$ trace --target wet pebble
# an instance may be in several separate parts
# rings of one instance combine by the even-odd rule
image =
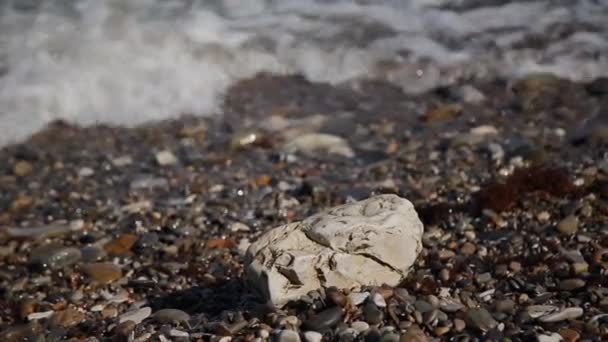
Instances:
[[[579,223],[579,219],[575,216],[574,215],[570,215],[558,223],[557,228],[560,233],[565,235],[569,235],[573,234],[577,232]]]
[[[153,314],[152,317],[153,319],[162,324],[175,324],[186,323],[190,319],[190,315],[183,311],[178,309],[161,309]]]
[[[299,342],[301,341],[300,337],[298,333],[292,330],[284,329],[285,330],[281,330],[273,336],[272,341],[277,342]]]
[[[83,321],[85,317],[84,313],[74,308],[67,308],[67,309],[55,312],[52,316],[49,321],[49,325],[52,327],[70,327],[78,324]]]
[[[384,317],[384,315],[382,311],[372,302],[368,302],[363,308],[363,312],[365,319],[368,323],[373,325],[381,323]]]
[[[337,307],[333,307],[324,310],[320,312],[316,315],[305,322],[304,326],[309,330],[323,332],[337,325],[341,321],[343,316],[343,312],[341,308]]]
[[[486,309],[482,308],[473,308],[468,310],[467,315],[466,313],[467,324],[480,330],[484,332],[488,331],[495,328],[499,324]]]
[[[66,247],[59,243],[49,243],[51,244],[44,245],[35,249],[31,252],[30,261],[33,265],[44,268],[57,269],[75,264],[81,259],[81,254],[80,250],[72,247]]]
[[[121,268],[117,265],[113,263],[109,262],[102,262],[98,263],[94,263],[88,264],[83,266],[83,270],[86,275],[93,281],[100,284],[108,284],[113,282],[122,277],[122,272]]]
[[[561,290],[568,291],[572,291],[583,287],[587,284],[586,283],[583,279],[569,279],[563,280],[559,283],[559,287]]]

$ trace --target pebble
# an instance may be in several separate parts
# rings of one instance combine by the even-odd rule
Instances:
[[[583,279],[570,279],[562,280],[559,285],[559,289],[566,291],[570,291],[578,289],[583,287],[587,284],[586,283]]]
[[[351,292],[348,296],[348,297],[350,301],[354,306],[358,306],[362,304],[370,295],[370,293],[368,292]]]
[[[504,299],[506,300],[500,300],[496,302],[496,311],[502,313],[511,313],[514,311],[516,304],[513,300],[509,299]]]
[[[31,264],[51,269],[57,269],[69,266],[78,262],[81,258],[81,254],[80,250],[72,247],[67,247],[55,242],[36,248],[31,252],[30,261]]]
[[[161,309],[153,314],[152,317],[153,319],[162,324],[176,324],[185,323],[189,321],[190,315],[183,311],[178,309]]]
[[[466,323],[464,320],[457,318],[455,319],[454,320],[454,330],[458,332],[463,331],[466,327]]]
[[[150,176],[146,175],[141,175],[135,177],[130,184],[130,188],[133,190],[147,189],[154,188],[163,188],[168,186],[170,184],[166,178]]]
[[[584,312],[582,308],[578,307],[569,307],[571,308],[566,308],[558,312],[553,313],[543,316],[539,318],[540,321],[546,323],[558,322],[577,318],[583,315]]]
[[[70,327],[78,324],[83,321],[85,317],[84,313],[76,309],[72,308],[67,308],[67,309],[55,312],[52,316],[49,321],[49,325],[52,327]]]
[[[89,263],[90,262],[94,262],[98,261],[102,259],[107,255],[105,251],[101,247],[94,245],[90,245],[82,248],[81,251],[82,261],[85,262]]]
[[[132,321],[136,324],[138,324],[150,316],[152,311],[150,307],[145,307],[137,309],[129,311],[128,311],[119,316],[119,323],[122,323],[128,321]]]
[[[558,342],[562,341],[562,336],[557,333],[551,333],[550,335],[544,334],[538,335],[538,342]]]
[[[346,140],[341,137],[333,135],[320,133],[311,133],[302,135],[288,142],[283,148],[286,153],[291,153],[300,152],[308,155],[313,156],[319,153],[324,153],[338,155],[348,158],[352,158],[356,155]]]
[[[526,308],[526,310],[527,314],[532,318],[537,318],[542,316],[547,315],[558,310],[558,307],[551,305],[531,305]]]
[[[172,329],[169,331],[169,335],[172,337],[180,337],[187,338],[191,335],[188,332],[176,329]]]
[[[305,322],[305,327],[309,330],[323,332],[337,325],[341,321],[343,316],[343,310],[339,307],[331,307],[320,312],[316,315]]]
[[[477,248],[476,248],[475,244],[474,244],[470,242],[465,242],[462,246],[460,250],[461,253],[465,255],[473,255],[476,251]]]
[[[11,238],[16,239],[24,239],[41,240],[47,238],[60,236],[80,230],[82,227],[75,226],[66,224],[54,224],[50,225],[31,227],[12,227],[6,228],[7,235]]]
[[[285,330],[280,330],[280,332],[273,336],[275,338],[271,339],[276,342],[299,342],[301,341],[300,337],[298,333],[292,330],[283,329]]]
[[[133,234],[123,234],[104,245],[104,249],[107,254],[112,255],[123,255],[129,252],[139,237]]]
[[[239,222],[235,222],[230,226],[230,230],[233,232],[247,232],[251,230],[251,228],[247,225],[243,223]]]
[[[135,242],[134,248],[139,249],[143,249],[150,248],[156,245],[159,241],[159,237],[157,233],[151,232],[150,233],[146,233],[140,236],[136,243]]]
[[[173,165],[177,163],[178,161],[177,157],[170,151],[168,150],[162,150],[164,151],[157,152],[155,156],[157,163],[161,166]]]
[[[466,316],[467,324],[480,330],[484,332],[494,329],[498,324],[498,323],[486,309],[482,308],[473,308],[469,309]]]
[[[133,161],[131,156],[125,155],[126,156],[122,156],[112,159],[111,162],[115,167],[121,167],[126,166],[132,164]]]
[[[52,316],[54,312],[55,311],[51,310],[49,311],[41,312],[37,312],[31,313],[26,316],[29,322],[30,321],[41,319],[45,319],[48,318]]]
[[[400,340],[400,336],[397,334],[393,332],[389,332],[384,334],[383,334],[380,340],[380,342],[399,342]]]
[[[384,308],[388,305],[387,304],[383,296],[379,293],[374,293],[373,297],[373,301],[376,306],[380,308]]]
[[[463,109],[461,105],[457,104],[448,104],[450,105],[445,105],[434,109],[426,113],[423,118],[425,122],[430,123],[438,122],[447,120],[452,119],[460,115]]]
[[[324,336],[320,333],[315,331],[305,331],[303,335],[305,341],[308,342],[321,342],[323,337]]]
[[[34,165],[30,162],[26,161],[17,161],[13,167],[13,173],[17,176],[22,177],[27,176],[33,173],[34,169]]]
[[[330,302],[339,307],[343,307],[345,306],[347,301],[347,297],[340,291],[334,288],[328,288],[326,292],[327,297]]]
[[[351,323],[351,327],[359,333],[361,333],[368,330],[370,327],[370,326],[367,322],[361,321],[355,321]]]
[[[113,282],[122,277],[122,272],[121,268],[117,265],[113,263],[109,262],[102,262],[98,263],[94,263],[88,264],[83,266],[83,270],[86,275],[93,281],[99,284],[108,284]]]
[[[461,310],[465,308],[465,305],[458,301],[454,299],[448,298],[444,298],[440,300],[439,306],[441,310],[450,313],[456,312]]]
[[[134,330],[137,324],[134,321],[128,320],[121,322],[114,328],[114,332],[117,336],[126,337]]]
[[[86,167],[84,167],[78,170],[78,176],[83,178],[92,176],[95,172],[92,168]]]
[[[424,332],[418,325],[415,324],[410,327],[407,330],[400,338],[400,342],[428,342],[429,340],[425,333]]]
[[[367,322],[373,325],[381,323],[384,317],[384,315],[382,311],[373,303],[372,302],[368,302],[363,308],[363,313],[365,318]]]
[[[579,223],[579,219],[574,215],[570,215],[568,216],[558,223],[557,228],[560,233],[565,235],[569,235],[573,234],[577,232]]]

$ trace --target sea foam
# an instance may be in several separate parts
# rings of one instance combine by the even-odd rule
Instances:
[[[0,0],[0,146],[25,139],[53,120],[60,119],[84,125],[99,123],[130,126],[185,114],[205,116],[221,114],[222,96],[231,84],[263,71],[281,74],[299,73],[313,81],[339,83],[362,78],[385,78],[411,93],[419,93],[441,84],[447,84],[463,77],[516,77],[537,71],[548,71],[577,81],[608,75],[608,1],[577,0],[570,1],[380,0],[372,1],[316,0],[70,0],[45,2]],[[543,44],[526,43],[532,37],[542,37]]]

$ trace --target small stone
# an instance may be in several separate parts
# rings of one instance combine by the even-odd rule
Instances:
[[[80,250],[72,247],[66,247],[58,243],[54,242],[34,249],[31,253],[30,260],[31,264],[44,268],[57,269],[73,265],[81,259],[81,254]]]
[[[454,299],[448,298],[444,298],[440,300],[439,307],[442,311],[450,313],[456,312],[461,310],[465,308],[465,305],[461,303],[461,302]]]
[[[509,269],[510,269],[514,272],[519,272],[521,269],[521,263],[514,261],[513,261],[509,263]]]
[[[75,225],[53,224],[51,225],[40,226],[32,227],[10,227],[5,230],[10,238],[21,239],[41,240],[52,237],[57,237],[78,231],[83,228]]]
[[[18,310],[19,318],[23,319],[27,317],[31,314],[34,313],[36,306],[38,302],[33,298],[25,298],[19,302],[18,306]]]
[[[176,324],[185,323],[189,321],[190,315],[183,311],[178,309],[161,309],[153,314],[152,317],[153,319],[162,324]]]
[[[526,310],[527,314],[532,318],[537,318],[551,313],[556,311],[559,308],[553,305],[531,305],[526,308]]]
[[[469,242],[465,242],[462,246],[460,250],[461,253],[465,255],[473,255],[476,251],[477,248],[476,247],[473,243]]]
[[[452,104],[448,105],[445,105],[434,109],[428,112],[424,116],[424,121],[428,123],[433,123],[448,120],[456,117],[461,114],[463,109],[461,105],[457,104]]]
[[[239,222],[236,222],[231,225],[230,230],[234,232],[247,232],[251,230],[250,227],[243,223]]]
[[[18,161],[13,167],[13,172],[16,176],[23,177],[27,176],[33,173],[34,169],[34,165],[31,163],[27,161]]]
[[[321,342],[323,337],[324,336],[320,333],[315,331],[307,331],[303,334],[305,342]]]
[[[135,328],[137,324],[131,320],[127,320],[120,323],[114,328],[114,332],[117,336],[124,337],[128,337]]]
[[[304,326],[309,330],[323,332],[337,325],[341,321],[343,316],[343,312],[341,308],[337,307],[333,307],[324,310],[305,322]]]
[[[466,317],[467,321],[467,324],[480,330],[483,332],[486,332],[495,328],[498,324],[492,316],[486,309],[482,308],[473,308],[468,310]]]
[[[49,321],[49,325],[52,327],[70,327],[78,324],[83,321],[85,317],[84,313],[76,309],[72,308],[67,308],[67,309],[55,312],[52,316]]]
[[[51,317],[54,313],[54,311],[50,310],[51,311],[39,312],[34,312],[27,315],[26,316],[28,321],[32,321],[41,319],[45,319]]]
[[[516,304],[513,300],[509,299],[504,299],[506,300],[500,300],[496,302],[496,311],[502,313],[511,313],[514,311]]]
[[[172,329],[168,332],[171,337],[176,337],[187,338],[191,335],[188,332],[176,329]]]
[[[105,319],[114,318],[118,316],[118,311],[115,306],[110,305],[103,308],[101,312],[101,316]]]
[[[89,263],[90,262],[94,262],[104,258],[107,255],[105,251],[101,247],[94,245],[89,245],[91,246],[86,246],[81,249],[82,261]]]
[[[298,333],[292,330],[290,330],[284,329],[286,330],[281,330],[278,334],[274,335],[272,341],[275,342],[299,342],[301,341],[300,337]]]
[[[337,290],[338,289],[334,287],[326,290],[327,297],[330,302],[339,307],[343,307],[346,305],[347,299],[347,298],[341,291]]]
[[[562,280],[559,285],[559,289],[566,291],[572,291],[583,287],[587,284],[586,283],[583,279],[570,279]]]
[[[131,156],[125,155],[126,156],[122,156],[112,159],[111,162],[115,167],[121,167],[129,165],[133,162]]]
[[[380,308],[384,308],[388,305],[387,304],[383,296],[379,293],[374,293],[372,299],[375,305]]]
[[[466,323],[464,320],[456,318],[455,320],[454,318],[454,330],[458,332],[459,332],[463,331],[466,327]]]
[[[78,172],[78,176],[82,178],[89,177],[93,175],[94,175],[95,171],[91,168],[87,167],[82,167]]]
[[[368,302],[363,308],[363,314],[364,316],[366,321],[370,324],[374,325],[379,324],[383,321],[384,317],[384,315],[382,311],[378,309],[378,307],[372,302]]]
[[[121,268],[117,265],[113,263],[109,262],[101,262],[99,263],[95,263],[84,265],[83,268],[84,273],[89,277],[95,282],[99,284],[109,284],[122,277],[122,272]]]
[[[543,211],[537,214],[537,220],[540,222],[546,222],[551,218],[550,213],[546,211]]]
[[[350,301],[354,306],[358,306],[364,302],[370,296],[370,292],[351,292],[348,296],[348,297]]]
[[[448,249],[442,249],[439,253],[439,258],[442,260],[446,260],[451,258],[455,256],[456,255],[455,252],[452,251]]]
[[[134,246],[135,249],[139,249],[140,250],[149,248],[153,247],[158,244],[159,240],[159,237],[157,233],[153,232],[149,232],[144,234],[140,236]]]
[[[579,340],[580,338],[580,334],[575,330],[567,328],[566,328],[559,330],[559,333],[566,342],[575,342]]]
[[[150,176],[151,175],[141,175],[135,177],[130,184],[130,188],[133,190],[147,189],[156,188],[163,188],[168,186],[170,184],[166,178]]]
[[[434,330],[434,334],[437,336],[442,336],[449,332],[451,329],[450,327],[446,326],[439,326],[441,327],[436,327]]]
[[[389,332],[384,334],[383,334],[380,340],[380,342],[399,342],[400,340],[400,336],[397,334],[393,332]]]
[[[168,150],[164,150],[159,152],[155,155],[157,163],[161,166],[173,165],[177,163],[178,162],[177,157],[170,151]]]
[[[429,340],[424,332],[418,325],[415,324],[410,327],[407,330],[400,338],[400,342],[428,342]]]
[[[480,284],[481,284],[489,282],[491,279],[492,281],[492,277],[491,273],[487,272],[486,272],[484,273],[483,273],[476,275],[475,279],[479,285]]]
[[[126,312],[119,316],[119,323],[122,323],[128,321],[132,321],[136,324],[139,324],[144,320],[150,316],[152,311],[150,307],[144,307]]]
[[[577,318],[583,315],[584,312],[582,308],[578,307],[569,307],[571,308],[566,308],[558,312],[553,313],[543,316],[539,318],[540,321],[546,323],[558,322]]]
[[[560,233],[565,235],[569,235],[573,234],[577,232],[578,228],[579,221],[577,217],[573,215],[570,215],[558,223],[557,228]]]
[[[538,335],[538,342],[558,342],[562,341],[562,336],[557,333],[551,333],[550,335],[546,334],[544,334]]]
[[[351,323],[351,327],[359,333],[361,333],[368,330],[370,327],[370,326],[367,322],[361,321],[355,321]]]
[[[124,255],[128,253],[136,242],[138,238],[135,234],[122,234],[117,238],[104,245],[104,250],[110,255]]]
[[[316,133],[311,133],[302,135],[292,140],[283,146],[283,150],[287,153],[294,153],[299,152],[311,156],[317,155],[320,153],[339,155],[348,158],[352,158],[356,155],[346,140],[338,136],[328,134]]]

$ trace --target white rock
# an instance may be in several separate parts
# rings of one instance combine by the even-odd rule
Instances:
[[[320,133],[311,133],[302,135],[290,141],[284,146],[284,150],[290,153],[299,152],[310,155],[320,152],[325,152],[329,154],[335,154],[350,158],[354,157],[354,152],[346,140],[338,136]]]
[[[563,341],[563,339],[560,334],[556,333],[552,333],[549,335],[545,335],[543,334],[538,336],[538,342],[558,342]]]
[[[302,221],[284,225],[268,231],[249,247],[245,257],[247,279],[250,285],[256,289],[276,306],[282,306],[291,300],[297,299],[309,292],[320,288],[333,286],[350,289],[370,285],[379,286],[383,284],[395,286],[406,276],[422,247],[421,241],[423,226],[411,202],[395,195],[380,195],[358,202],[342,205],[310,217]]]
[[[380,308],[383,308],[387,306],[387,304],[383,296],[379,293],[375,293],[372,298],[376,306]]]
[[[124,314],[120,315],[119,319],[119,323],[122,323],[129,320],[134,322],[135,324],[139,324],[144,320],[150,316],[152,311],[150,307],[144,307],[142,308],[133,310],[125,312]]]
[[[364,302],[370,295],[370,293],[368,292],[352,292],[347,296],[349,297],[351,302],[354,306],[358,306]]]
[[[27,316],[28,320],[28,321],[32,321],[42,319],[48,318],[52,316],[54,312],[53,310],[49,310],[51,311],[37,312],[31,313]]]
[[[165,150],[157,153],[156,154],[156,159],[158,164],[162,166],[168,165],[172,165],[177,163],[177,158],[171,151]]]
[[[304,338],[304,341],[309,342],[321,342],[323,337],[324,336],[320,333],[315,331],[307,331],[303,334]]]

